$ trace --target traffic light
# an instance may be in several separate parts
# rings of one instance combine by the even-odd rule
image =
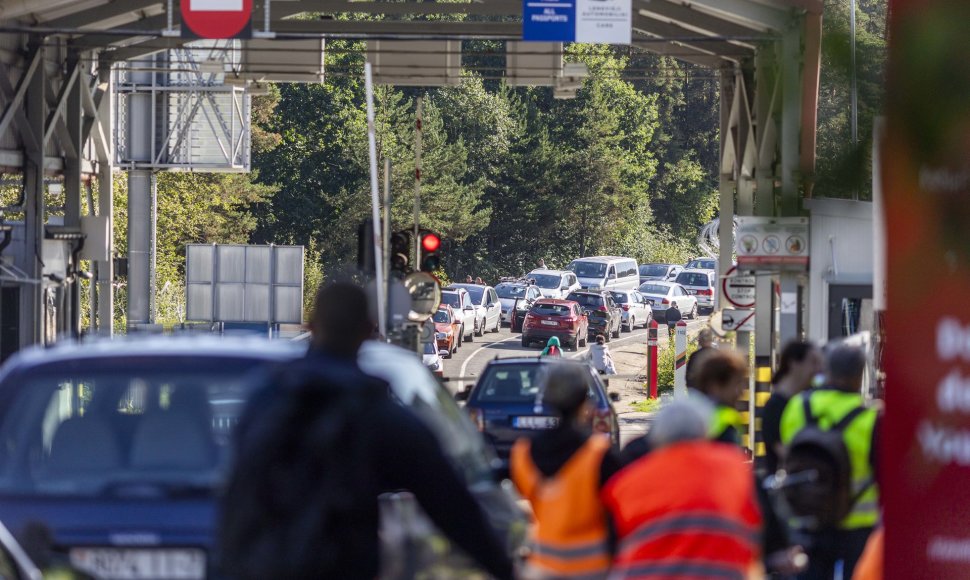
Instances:
[[[441,240],[439,235],[429,230],[423,229],[419,233],[420,239],[418,269],[425,272],[432,272],[438,270],[441,265],[441,259],[438,252],[441,246]]]
[[[411,253],[412,243],[411,233],[407,230],[402,230],[392,234],[390,242],[390,267],[392,272],[397,273],[402,277],[406,275],[410,272],[409,258]]]

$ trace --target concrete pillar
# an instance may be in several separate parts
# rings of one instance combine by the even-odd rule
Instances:
[[[128,235],[127,322],[129,326],[152,323],[152,296],[154,292],[151,282],[151,259],[154,240],[152,236],[153,213],[152,170],[135,169],[128,172]],[[128,97],[129,132],[128,137],[129,156],[133,161],[148,163],[152,161],[153,145],[152,141],[154,118],[154,110],[150,89],[142,92],[134,91]],[[131,83],[137,86],[151,87],[154,75],[150,71],[152,60],[132,62]]]

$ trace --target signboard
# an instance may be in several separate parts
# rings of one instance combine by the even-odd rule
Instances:
[[[941,580],[970,578],[970,535],[965,506],[970,505],[970,314],[965,293],[970,281],[970,71],[949,66],[953,58],[963,58],[970,49],[970,36],[966,31],[970,8],[964,0],[897,0],[890,2],[890,54],[886,133],[879,159],[887,235],[887,290],[886,337],[882,358],[886,379],[886,413],[882,428],[881,457],[885,535],[885,579],[922,578]],[[932,297],[931,309],[915,307],[926,303]]]
[[[804,217],[780,218],[747,216],[738,218],[738,226],[736,236],[736,251],[739,269],[762,270],[807,270],[809,261],[809,219]]]
[[[755,310],[745,310],[723,309],[721,319],[722,331],[742,331],[753,332],[755,329]]]
[[[181,34],[182,38],[203,38],[210,39],[251,38],[251,24],[252,0],[184,0],[180,2],[182,19]]]
[[[736,274],[737,267],[732,267],[721,279],[721,294],[728,303],[734,307],[744,309],[755,307],[756,289],[756,277],[750,275],[740,276]]]
[[[523,0],[523,40],[528,41],[600,43],[611,44],[630,44],[632,37],[632,0]]]

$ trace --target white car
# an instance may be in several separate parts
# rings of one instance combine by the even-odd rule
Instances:
[[[622,290],[610,292],[614,300],[622,309],[622,329],[630,332],[635,329],[638,324],[642,323],[646,329],[653,318],[653,309],[647,298],[641,294],[638,290]]]
[[[495,291],[491,286],[472,284],[451,284],[447,289],[464,290],[469,296],[475,311],[474,334],[481,337],[486,331],[499,332],[501,327],[501,304]]]
[[[697,299],[679,284],[671,282],[653,281],[641,284],[639,291],[651,304],[654,315],[666,317],[666,313],[672,303],[676,302],[681,313],[684,318],[696,318],[698,312]]]
[[[697,296],[698,308],[713,310],[715,303],[715,295],[717,284],[717,277],[715,272],[710,270],[693,269],[682,271],[677,277],[675,281],[682,286],[692,295]]]
[[[478,316],[474,305],[468,292],[461,288],[455,288],[450,290],[446,289],[442,291],[442,303],[451,306],[455,315],[461,322],[461,333],[464,341],[472,342],[477,328]]]
[[[501,305],[501,314],[503,323],[508,323],[514,327],[516,326],[511,318],[512,311],[517,308],[521,311],[527,310],[537,300],[542,297],[540,291],[537,286],[521,281],[510,281],[498,284],[495,288],[497,294]],[[520,316],[524,319],[524,313]]]
[[[432,374],[439,377],[443,376],[443,360],[440,355],[436,343],[428,342],[423,344],[423,353],[422,362]]]
[[[717,258],[703,257],[705,258],[696,258],[688,262],[684,267],[685,270],[693,269],[696,270],[704,270],[717,271],[718,267],[718,262]]]
[[[574,272],[568,271],[545,269],[535,269],[525,276],[527,279],[534,280],[543,298],[564,299],[570,293],[581,288],[580,282]]]

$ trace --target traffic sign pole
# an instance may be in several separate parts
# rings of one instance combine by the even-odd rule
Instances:
[[[658,369],[657,365],[658,353],[658,324],[655,319],[651,319],[648,332],[648,370],[649,398],[656,399],[658,395]]]
[[[687,353],[687,324],[682,320],[676,323],[675,340],[675,367],[674,394],[675,398],[687,397],[686,373]]]

